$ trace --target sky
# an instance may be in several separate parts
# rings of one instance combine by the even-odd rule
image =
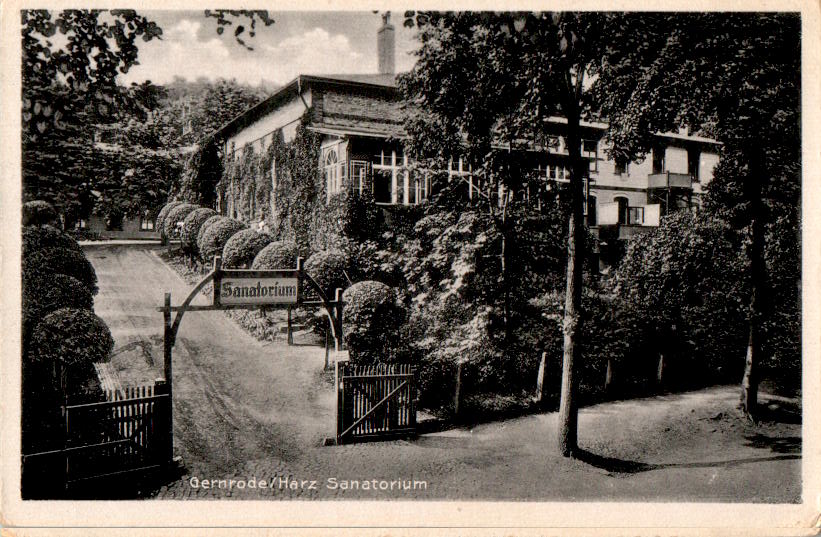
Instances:
[[[155,21],[163,30],[162,40],[139,41],[139,64],[120,77],[122,82],[127,84],[149,80],[156,84],[167,83],[178,77],[194,80],[200,77],[234,79],[256,86],[263,80],[281,86],[301,74],[348,74],[375,73],[377,69],[377,31],[382,25],[382,15],[370,11],[350,12],[270,12],[276,23],[268,27],[258,22],[255,38],[247,39],[247,20],[240,22],[246,25],[245,41],[255,49],[249,52],[233,38],[233,27],[229,27],[221,36],[216,33],[216,19],[204,17],[203,11],[161,11],[141,10],[140,13]],[[391,21],[396,30],[396,71],[401,72],[410,70],[415,60],[411,53],[416,47],[415,30],[403,27],[402,12],[394,12]]]

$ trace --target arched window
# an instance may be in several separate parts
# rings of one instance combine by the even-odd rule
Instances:
[[[614,198],[614,202],[618,204],[618,224],[627,224],[628,220],[628,201],[627,197],[622,196],[618,196]]]
[[[335,149],[329,149],[326,154],[324,164],[324,168],[327,196],[330,200],[330,196],[338,192],[340,188],[338,158],[337,153]]]

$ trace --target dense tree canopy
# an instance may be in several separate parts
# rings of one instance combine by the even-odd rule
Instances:
[[[724,214],[739,228],[746,228],[750,236],[748,249],[751,286],[747,362],[742,387],[741,407],[749,416],[755,413],[759,366],[766,360],[764,324],[769,297],[769,278],[765,258],[767,226],[779,217],[790,240],[796,240],[798,225],[798,184],[800,176],[800,18],[794,14],[695,13],[607,16],[606,32],[621,32],[621,45],[607,48],[592,89],[602,112],[610,121],[608,136],[614,144],[613,154],[634,157],[650,150],[654,132],[684,130],[709,133],[724,144],[714,183],[710,185],[707,206]]]
[[[570,167],[565,305],[564,314],[564,348],[559,436],[560,452],[570,456],[576,449],[577,403],[575,369],[582,350],[578,340],[582,322],[582,268],[585,257],[583,210],[583,179],[587,172],[587,163],[582,159],[580,121],[589,114],[591,98],[586,78],[593,72],[607,43],[619,43],[619,35],[603,35],[604,15],[597,13],[570,13],[406,12],[406,24],[418,26],[421,44],[417,64],[401,84],[406,96],[423,112],[407,121],[411,148],[417,155],[438,157],[439,163],[463,154],[490,192],[502,192],[496,187],[503,186],[513,192],[527,186],[526,178],[515,159],[507,158],[496,148],[523,149],[548,140],[548,118],[559,115],[566,119],[565,139]],[[503,260],[508,241],[506,236],[502,252]]]

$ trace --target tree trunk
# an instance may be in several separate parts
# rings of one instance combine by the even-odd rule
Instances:
[[[757,410],[758,368],[762,354],[762,338],[761,330],[767,274],[764,253],[765,230],[763,220],[763,202],[762,198],[763,186],[763,169],[757,156],[750,160],[751,166],[751,176],[747,178],[750,205],[752,213],[750,254],[751,292],[749,311],[749,331],[744,373],[741,384],[740,409],[747,417],[754,419]]]
[[[584,255],[583,192],[583,163],[581,157],[578,110],[574,113],[568,112],[568,121],[567,142],[571,165],[571,209],[567,247],[566,294],[563,326],[564,340],[561,388],[558,429],[558,446],[561,454],[566,457],[572,457],[577,448],[578,403],[576,399],[576,380],[575,375],[576,363],[580,355],[580,347],[578,339],[582,325],[581,315],[582,275]]]

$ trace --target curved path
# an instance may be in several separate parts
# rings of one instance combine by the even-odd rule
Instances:
[[[734,418],[736,387],[722,387],[683,394],[603,404],[583,409],[580,416],[580,444],[589,451],[581,462],[555,456],[555,414],[549,413],[424,435],[417,439],[322,448],[322,439],[333,434],[333,387],[322,374],[323,350],[316,347],[289,347],[280,343],[261,343],[246,334],[220,312],[187,313],[182,323],[174,353],[174,387],[175,451],[183,457],[187,475],[155,492],[158,498],[185,498],[450,499],[656,500],[794,502],[800,497],[801,427],[799,423],[772,422],[756,427]],[[174,304],[180,304],[191,288],[155,255],[155,245],[96,245],[86,250],[98,273],[100,291],[94,309],[108,322],[118,348],[139,341],[150,353],[144,373],[150,378],[161,370],[162,314],[155,310],[169,290]],[[427,482],[427,489],[382,491],[363,490],[362,482],[374,479],[392,481],[413,479]],[[196,487],[191,479],[243,480],[244,490]],[[281,482],[286,478],[308,481],[304,487],[247,488],[251,479]],[[360,490],[327,489],[328,479],[360,481]],[[144,360],[143,354],[133,353],[127,359]]]

